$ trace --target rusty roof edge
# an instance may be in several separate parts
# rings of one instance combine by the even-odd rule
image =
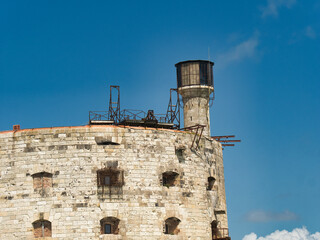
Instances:
[[[129,128],[133,129],[150,130],[158,130],[174,132],[185,132],[185,131],[173,129],[156,128],[146,127],[128,126],[121,125],[117,126],[113,125],[86,125],[82,126],[68,126],[52,127],[34,128],[25,129],[21,129],[16,131],[12,130],[0,131],[0,134],[10,133],[23,132],[35,131],[42,130],[46,130],[55,129],[53,130],[61,129],[65,129],[84,128]]]

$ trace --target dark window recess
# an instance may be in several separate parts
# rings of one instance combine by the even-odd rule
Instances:
[[[212,234],[213,239],[217,238],[219,235],[218,227],[216,226],[218,226],[218,222],[214,220],[214,221],[211,222],[211,226]]]
[[[208,185],[207,190],[213,190],[215,181],[216,179],[213,177],[208,177]]]
[[[178,178],[179,174],[175,172],[173,172],[169,171],[171,172],[166,172],[162,174],[162,182],[163,186],[169,187],[173,186],[178,185]]]
[[[47,172],[39,172],[41,173],[36,173],[32,175],[33,179],[33,186],[35,191],[39,193],[43,196],[49,192],[49,191],[52,187],[52,174]]]
[[[115,168],[105,168],[97,171],[97,180],[98,186],[123,186],[124,182],[123,175],[123,171]]]
[[[107,168],[101,169],[97,171],[97,178],[98,194],[102,194],[103,195],[108,192],[110,194],[108,195],[115,194],[117,195],[122,193],[122,187],[124,184],[124,177],[123,170],[118,169],[113,167],[109,167]]]
[[[119,143],[108,141],[103,141],[96,144],[100,145],[121,145]]]
[[[100,220],[101,230],[101,234],[118,234],[119,232],[119,224],[120,220],[118,218],[112,217],[107,217]]]
[[[111,141],[111,140],[105,138],[99,137],[95,137],[95,142],[96,140],[97,145],[120,145],[119,143]]]
[[[179,223],[181,222],[178,218],[172,217],[170,218],[169,218],[165,220],[164,233],[167,234],[173,235],[177,235],[180,231],[178,228]]]
[[[46,220],[38,220],[32,223],[33,227],[34,236],[35,238],[50,237],[52,236],[51,222]]]
[[[231,240],[231,238],[229,236],[229,232],[228,228],[224,228],[218,227],[218,221],[215,220],[211,222],[212,239],[215,240]]]

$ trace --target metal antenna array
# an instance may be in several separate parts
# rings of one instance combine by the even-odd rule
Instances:
[[[109,116],[109,120],[116,122],[114,123],[119,123],[120,121],[120,87],[118,86],[111,85],[110,88],[110,95],[109,106],[109,110],[108,114]],[[112,96],[112,92],[114,92],[114,97]]]
[[[167,110],[166,117],[166,122],[170,123],[174,123],[176,120],[176,128],[179,129],[180,127],[180,102],[179,95],[177,89],[171,88],[170,91],[170,98]],[[173,92],[177,93],[176,94],[176,100],[177,101],[173,102]]]
[[[120,111],[120,86],[111,85],[110,88],[109,111],[89,111],[89,125],[116,125],[133,126],[152,127],[157,128],[180,129],[180,101],[179,96],[176,89],[170,89],[170,99],[167,114],[154,114],[154,110],[149,110],[147,114],[143,110],[124,109]],[[177,102],[173,104],[173,92],[177,92]]]

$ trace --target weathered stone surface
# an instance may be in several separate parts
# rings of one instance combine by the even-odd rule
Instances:
[[[33,223],[38,220],[46,220],[51,222],[51,239],[134,239],[138,240],[169,239],[211,239],[211,221],[218,220],[222,228],[228,228],[227,221],[222,153],[221,143],[203,138],[200,142],[200,149],[196,151],[190,149],[194,135],[186,132],[128,127],[100,126],[85,126],[83,127],[67,127],[0,132],[0,239],[33,239],[35,233]],[[124,183],[119,193],[113,189],[110,195],[100,196],[97,184],[97,170],[108,167],[115,167],[123,171]],[[107,217],[119,218],[119,235],[101,234],[100,220]],[[164,221],[172,216],[180,220],[178,235],[164,235]],[[162,186],[162,173],[172,171],[179,174],[179,184],[171,187]],[[33,175],[40,172],[52,173],[52,180],[44,178],[42,184],[38,179],[34,183]],[[211,191],[207,190],[208,179],[212,175],[216,180]],[[34,186],[39,187],[44,186],[46,195],[34,190]],[[183,149],[183,153],[176,154],[176,149]],[[108,144],[99,144],[105,140]],[[40,234],[37,227],[36,234]]]
[[[194,126],[199,124],[205,126],[203,130],[203,136],[210,136],[210,114],[209,109],[210,99],[210,95],[214,89],[212,87],[204,86],[196,86],[190,86],[179,88],[179,92],[182,96],[183,104],[184,127],[189,127]]]

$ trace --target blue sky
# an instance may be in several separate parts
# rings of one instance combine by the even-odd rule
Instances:
[[[158,113],[166,113],[170,87],[176,87],[175,62],[193,59],[208,59],[208,47],[210,51],[210,60],[214,61],[215,87],[215,100],[211,110],[211,132],[215,135],[234,134],[243,141],[235,147],[224,151],[225,171],[230,232],[233,239],[240,239],[252,232],[263,237],[278,229],[291,231],[304,225],[312,234],[320,230],[320,149],[317,142],[320,134],[320,97],[319,93],[320,83],[320,2],[315,0],[207,1],[140,1],[7,1],[0,4],[0,131],[12,129],[12,125],[20,124],[22,128],[80,125],[88,123],[88,110],[103,110],[107,108],[108,85],[120,85],[121,95],[121,107],[146,110],[153,109]]]

